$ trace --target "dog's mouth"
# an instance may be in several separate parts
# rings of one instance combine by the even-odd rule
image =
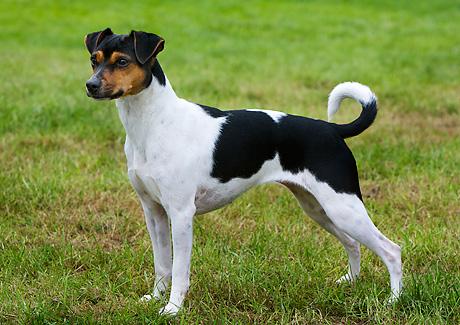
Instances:
[[[86,91],[87,96],[92,98],[96,100],[110,100],[119,98],[123,96],[124,92],[123,90],[119,90],[113,94],[112,91],[99,91],[95,93],[90,92],[87,88]]]

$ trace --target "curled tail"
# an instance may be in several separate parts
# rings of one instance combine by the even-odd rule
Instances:
[[[345,124],[336,124],[332,123],[342,138],[349,138],[358,135],[368,128],[372,124],[376,117],[377,113],[377,100],[375,94],[366,86],[356,82],[345,82],[337,85],[330,93],[328,103],[328,119],[330,123],[333,116],[339,109],[341,101],[346,98],[351,98],[359,102],[362,106],[362,111],[359,117],[351,123]]]

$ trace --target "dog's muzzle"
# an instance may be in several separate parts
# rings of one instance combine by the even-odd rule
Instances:
[[[98,97],[96,95],[98,94],[101,87],[102,83],[100,79],[94,76],[93,75],[86,83],[86,88],[88,96],[94,97]]]

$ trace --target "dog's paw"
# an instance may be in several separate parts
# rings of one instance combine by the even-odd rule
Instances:
[[[142,302],[148,302],[152,300],[158,300],[158,301],[163,299],[163,293],[158,291],[159,292],[154,292],[153,295],[149,294],[147,294],[141,297],[140,300]]]
[[[153,296],[149,294],[147,294],[143,296],[140,299],[141,302],[148,302],[152,300],[153,298]]]
[[[387,305],[390,306],[395,304],[399,299],[399,295],[396,295],[392,293],[388,300],[387,301]]]
[[[171,303],[169,303],[159,311],[160,316],[161,315],[169,316],[173,316],[177,315],[178,311],[179,311],[179,307]]]
[[[349,283],[353,283],[357,278],[357,276],[352,276],[348,273],[344,275],[334,282],[336,282],[336,284]]]

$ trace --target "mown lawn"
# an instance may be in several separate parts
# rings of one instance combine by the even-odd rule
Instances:
[[[380,111],[375,124],[364,134],[348,141],[358,161],[365,200],[376,226],[403,247],[405,292],[396,306],[384,305],[389,293],[388,273],[378,258],[363,248],[362,277],[355,286],[333,284],[347,270],[346,254],[338,242],[304,215],[288,192],[272,184],[254,189],[227,208],[196,218],[191,288],[182,313],[173,323],[411,323],[460,323],[460,301],[460,174],[460,5],[450,1],[361,1],[273,2],[207,1],[194,2],[108,1],[4,1],[0,3],[0,44],[0,323],[154,323],[165,320],[156,314],[162,303],[142,304],[137,299],[153,288],[153,262],[150,245],[139,203],[127,179],[123,149],[124,133],[113,102],[94,102],[86,97],[83,84],[90,75],[89,56],[83,44],[84,34],[110,26],[117,33],[126,33],[133,29],[157,32],[166,39],[166,46],[159,58],[178,95],[200,103],[229,108],[267,108],[326,119],[327,94],[338,82],[353,80],[368,84],[378,95]],[[359,107],[351,102],[344,105],[338,115],[341,122],[349,121],[359,114]]]

